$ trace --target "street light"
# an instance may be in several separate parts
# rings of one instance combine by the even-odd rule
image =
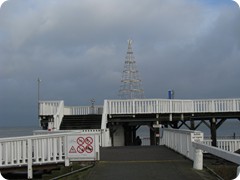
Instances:
[[[90,113],[94,114],[94,107],[95,99],[93,98],[89,101],[91,102],[91,106],[92,112]]]
[[[38,85],[38,98],[37,96],[38,100],[38,119],[39,121],[40,113],[40,87],[41,79],[39,78],[37,79]]]

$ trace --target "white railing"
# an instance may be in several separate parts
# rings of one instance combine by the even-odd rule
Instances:
[[[27,165],[29,154],[28,149],[32,147],[32,154],[33,164],[38,164],[56,162],[60,162],[64,161],[64,151],[65,138],[65,134],[54,134],[50,135],[27,136],[22,137],[10,138],[6,138],[0,139],[0,167],[16,166],[20,166]]]
[[[130,114],[151,113],[195,113],[218,112],[240,112],[240,99],[222,99],[194,100],[160,99],[129,99],[127,100],[104,100],[107,102],[105,108],[107,108],[107,114]],[[102,114],[103,108],[102,106],[93,106],[95,107],[87,106],[71,106],[67,107],[64,107],[64,115],[76,115],[97,114]],[[40,115],[51,115],[55,114],[58,110],[59,105],[61,101],[40,101]]]
[[[198,100],[175,100],[163,99],[133,99],[131,100],[106,100],[107,102],[106,106],[107,110],[107,114],[136,114],[145,113],[143,114],[152,113],[197,113],[220,112],[239,112],[240,110],[240,99],[220,99]]]
[[[81,115],[96,114],[102,114],[103,108],[103,106],[93,106],[95,107],[87,106],[65,106],[64,111],[64,115]]]
[[[165,145],[170,148],[176,151],[190,159],[193,160],[193,168],[200,170],[204,169],[203,168],[203,156],[202,152],[205,151],[210,153],[221,158],[222,158],[240,165],[240,155],[235,153],[231,152],[215,147],[210,146],[203,143],[203,133],[199,131],[182,130],[176,129],[161,129],[163,130],[163,134],[160,140],[160,145]]]
[[[54,115],[53,118],[54,116],[53,129],[60,129],[60,127],[64,114],[64,102],[62,101],[60,101],[57,111]]]
[[[48,129],[54,130],[56,129],[58,130],[62,121],[62,119],[64,115],[64,101],[40,101],[39,104],[39,115],[42,116],[53,116],[53,121],[48,122]]]
[[[194,149],[192,145],[192,141],[195,140],[202,141],[203,139],[203,133],[199,131],[184,130],[174,129],[161,129],[161,131],[163,131],[162,137],[160,139],[160,145],[165,145],[170,148],[178,152],[188,158],[192,160],[194,159]]]
[[[65,165],[69,165],[69,157],[65,156],[69,153],[69,143],[73,143],[68,140],[68,137],[75,136],[77,137],[87,135],[87,136],[91,134],[98,136],[96,141],[93,146],[95,150],[95,145],[99,147],[100,137],[101,131],[89,131],[82,132],[56,133],[52,133],[45,135],[39,135],[18,137],[6,138],[0,138],[0,168],[16,167],[27,166],[28,170],[28,178],[31,179],[32,177],[32,165],[40,165],[44,164],[65,162]],[[96,148],[95,152],[99,154],[99,150],[100,149]],[[75,160],[82,161],[76,156]],[[76,155],[79,154],[75,152]],[[86,159],[83,160],[86,161]]]
[[[224,150],[232,152],[234,152],[240,149],[240,139],[217,139],[217,147]],[[204,140],[203,143],[207,145],[211,146],[212,140]]]
[[[219,157],[235,163],[239,165],[240,165],[240,155],[236,153],[231,152],[215,147],[211,146],[201,143],[197,142],[193,142],[192,144],[195,149],[199,149],[200,150],[205,151]]]
[[[61,102],[63,103],[63,101],[41,101],[39,103],[39,115],[53,115],[57,113],[58,109],[59,106]]]
[[[61,134],[62,135],[56,134],[49,136],[44,135],[38,136],[30,136],[11,138],[6,138],[0,139],[0,168],[28,166],[28,169],[32,170],[32,165],[39,165],[49,163],[55,163],[64,162],[65,156],[65,144],[66,146],[65,137],[67,135]],[[33,177],[32,176],[32,172],[29,172],[29,178]]]

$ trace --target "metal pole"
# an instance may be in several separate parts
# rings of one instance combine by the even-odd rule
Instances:
[[[38,85],[38,98],[37,96],[38,100],[38,103],[37,101],[38,105],[38,115],[37,116],[39,117],[37,117],[39,121],[40,111],[40,85],[41,79],[39,78],[37,79]]]
[[[94,98],[90,100],[91,104],[91,112],[92,110],[91,114],[95,114],[94,110],[94,106],[95,100]]]

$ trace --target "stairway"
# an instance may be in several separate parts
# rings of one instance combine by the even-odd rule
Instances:
[[[102,115],[99,115],[93,114],[91,115],[65,115],[63,118],[62,122],[60,126],[60,130],[68,130],[85,129],[100,129],[101,127],[101,121]]]

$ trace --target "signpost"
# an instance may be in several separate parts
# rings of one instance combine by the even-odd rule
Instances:
[[[71,161],[92,161],[99,160],[99,135],[97,134],[75,134],[73,135],[68,135],[66,139],[67,140],[66,153],[67,151],[66,158],[69,159]]]
[[[191,139],[192,143],[193,141],[196,142],[202,142],[203,140],[203,133],[199,131],[194,131],[196,132],[191,133]]]

